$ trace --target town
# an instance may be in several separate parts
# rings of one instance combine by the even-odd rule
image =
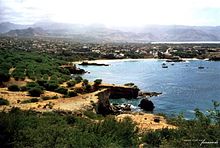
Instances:
[[[85,59],[89,60],[102,59],[120,59],[131,58],[135,59],[142,58],[163,58],[167,59],[190,58],[206,59],[215,60],[220,60],[220,44],[204,44],[200,43],[194,44],[164,44],[160,43],[156,44],[152,43],[86,43],[76,42],[70,39],[60,38],[22,38],[0,37],[0,49],[12,49],[28,51],[35,51],[43,53],[48,53],[52,54],[65,56],[66,59],[73,60],[78,60]]]

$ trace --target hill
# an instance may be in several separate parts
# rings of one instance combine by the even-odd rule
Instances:
[[[158,42],[183,41],[220,41],[220,26],[192,26],[170,25],[148,25],[141,27],[126,27],[128,28],[122,27],[107,27],[101,24],[86,25],[78,24],[70,24],[51,22],[40,22],[29,26],[13,24],[8,22],[0,24],[0,31],[3,36],[18,36],[25,37],[42,36],[49,37],[47,36],[54,37],[60,37],[71,38],[78,41],[105,42],[150,42],[154,41]]]

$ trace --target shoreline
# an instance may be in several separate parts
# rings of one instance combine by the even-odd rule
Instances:
[[[135,61],[133,62],[142,61],[165,61],[169,59],[165,59],[151,58],[141,58],[139,59],[105,59],[89,60],[84,60],[72,62],[74,64],[79,64],[85,61],[89,62],[104,63],[104,64],[107,63],[119,62],[119,61],[123,62],[127,62],[132,61],[130,62]],[[191,61],[200,61],[198,60],[204,61],[208,61],[207,57],[206,59],[190,58],[183,58],[181,59],[185,61],[182,62]]]

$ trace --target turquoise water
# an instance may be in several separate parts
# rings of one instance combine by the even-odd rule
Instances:
[[[152,97],[151,99],[155,105],[154,113],[164,113],[168,115],[176,115],[180,113],[184,113],[185,118],[193,118],[193,111],[196,107],[205,112],[208,109],[212,108],[212,100],[220,101],[220,62],[216,62],[200,60],[190,60],[186,62],[175,63],[172,66],[171,63],[166,63],[168,66],[168,68],[162,68],[161,65],[166,61],[162,60],[156,60],[150,59],[148,60],[135,60],[125,61],[121,60],[111,61],[104,61],[104,63],[109,63],[111,66],[80,66],[91,73],[83,75],[83,77],[90,80],[94,80],[98,78],[102,78],[104,82],[114,84],[124,84],[130,82],[134,83],[143,91],[151,91],[162,92],[163,94],[157,97]],[[122,99],[118,100],[114,100],[120,103],[129,103],[133,105],[138,109],[137,105],[138,105],[141,99],[131,100]],[[206,68],[203,69],[198,69],[198,66],[202,66]]]

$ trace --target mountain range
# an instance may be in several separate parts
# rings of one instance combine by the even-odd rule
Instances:
[[[22,25],[14,24],[9,22],[0,23],[0,35],[3,36],[29,37],[59,37],[70,38],[81,41],[102,42],[150,42],[157,41],[155,42],[190,41],[220,41],[220,26],[192,26],[170,25],[148,25],[141,27],[114,27],[110,28],[100,24],[87,25],[77,24],[72,24],[49,22],[42,22],[36,23],[32,25]]]

